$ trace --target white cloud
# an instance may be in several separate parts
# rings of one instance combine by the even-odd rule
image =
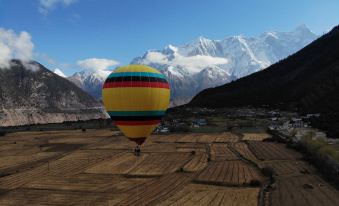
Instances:
[[[88,58],[90,59],[80,60],[76,63],[83,68],[93,71],[104,71],[108,69],[108,67],[113,66],[115,66],[119,64],[119,62],[115,61],[115,60],[95,58]]]
[[[79,0],[39,0],[39,11],[44,14],[46,14],[51,10],[52,10],[58,6],[59,5],[68,6],[77,2]]]
[[[157,52],[150,52],[148,53],[147,54],[146,58],[149,62],[153,62],[159,64],[167,64],[168,62],[167,56],[161,53]]]
[[[3,28],[0,28],[0,67],[9,67],[10,61],[12,59],[19,59],[25,62],[26,62],[33,59],[33,53],[34,45],[31,40],[31,35],[27,32],[23,31],[18,34],[17,34],[12,30],[7,30]]]
[[[57,67],[54,71],[54,73],[60,76],[66,78],[64,77],[68,77],[58,68]]]
[[[148,52],[145,64],[154,63],[161,64],[165,64],[175,66],[182,66],[188,69],[193,72],[198,72],[205,68],[209,66],[220,65],[226,64],[228,63],[228,59],[219,57],[206,56],[202,55],[190,56],[183,56],[175,52],[173,55],[174,58],[167,58],[167,56],[161,53],[157,52],[153,51],[155,52]]]

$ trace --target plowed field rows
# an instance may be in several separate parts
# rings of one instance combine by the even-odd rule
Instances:
[[[201,182],[209,184],[226,185],[231,186],[248,185],[253,180],[263,181],[262,177],[256,169],[241,161],[219,161],[217,162],[212,162],[194,178],[197,182]]]
[[[131,206],[136,205],[134,206],[147,205],[152,205],[158,202],[164,201],[165,200],[179,191],[183,188],[190,182],[191,178],[188,174],[173,173],[171,174],[165,175],[158,179],[153,180],[144,184],[140,185],[129,191],[127,191],[128,197],[124,199],[116,205],[124,206],[128,205]]]
[[[331,187],[317,176],[309,175],[304,175],[300,176],[296,176],[283,178],[279,178],[276,184],[276,189],[271,193],[270,198],[271,204],[275,206],[305,205],[312,206],[337,206],[339,202],[339,192]]]
[[[210,143],[214,142],[217,138],[217,136],[215,135],[203,134],[199,136],[197,140],[197,142],[204,143]]]
[[[243,137],[242,140],[257,141],[263,141],[263,140],[271,137],[272,136],[266,133],[243,133]]]
[[[232,142],[231,147],[235,150],[244,158],[255,163],[258,163],[260,160],[256,158],[249,148],[247,144],[243,142],[236,142],[238,143],[233,143]]]
[[[170,134],[168,135],[157,135],[153,137],[150,138],[155,142],[162,143],[173,143],[177,141],[185,135],[186,134]]]
[[[137,163],[139,164],[149,155],[147,154],[143,154],[137,158],[134,154],[125,152],[127,153],[120,153],[113,157],[99,163],[85,170],[86,173],[90,173],[111,174],[126,174],[135,167],[136,167]]]
[[[26,165],[30,163],[35,162],[41,160],[47,159],[49,158],[57,155],[61,153],[51,152],[40,152],[42,153],[38,153],[28,156],[29,155],[24,155],[6,156],[1,156],[0,159],[0,171],[7,169],[9,169],[15,167]]]
[[[151,154],[146,157],[141,161],[138,164],[138,165],[128,172],[129,177],[130,176],[158,176],[174,172],[187,163],[192,157],[192,155],[188,153],[159,153],[155,154]]]
[[[254,206],[258,205],[259,188],[230,188],[217,186],[194,184],[188,184],[185,188],[166,200],[156,205],[163,206],[203,206],[207,205],[212,206]]]
[[[50,163],[46,163],[43,165],[27,171],[7,176],[0,178],[0,189],[13,189],[24,185],[37,179],[42,178],[47,178],[50,176],[61,176],[59,175],[65,176],[79,173],[85,170],[85,169],[90,166],[101,160],[95,159],[88,160],[67,160],[69,161],[63,160],[57,160]]]
[[[309,164],[308,166],[305,162],[299,161],[266,161],[268,162],[263,162],[258,165],[262,168],[267,167],[268,167],[272,168],[277,175],[287,175],[294,174],[299,175],[303,173],[314,173],[314,168],[312,168]]]
[[[179,143],[193,143],[197,142],[198,139],[200,135],[199,134],[191,133],[193,134],[188,134],[184,135],[175,142]]]
[[[0,206],[19,206],[23,205],[28,206],[47,205],[52,206],[69,206],[73,205],[90,206],[94,205],[98,200],[105,201],[106,199],[106,204],[100,204],[103,205],[108,205],[107,203],[111,200],[113,202],[119,201],[126,195],[120,194],[114,194],[106,193],[108,194],[101,193],[97,193],[81,191],[54,190],[29,189],[18,189],[5,194],[7,195],[0,196]]]
[[[187,172],[194,172],[199,171],[203,169],[207,166],[208,162],[207,161],[207,154],[205,153],[197,153],[183,168],[183,170]]]
[[[302,156],[300,154],[293,150],[289,149],[283,144],[279,143],[267,142],[249,141],[248,143],[251,150],[259,160],[293,160],[300,159]]]
[[[68,176],[64,177],[63,176],[55,177],[51,177],[47,179],[39,179],[24,186],[24,188],[38,189],[55,190],[67,190],[71,191],[74,190],[78,191],[99,192],[104,192],[121,193],[133,188],[138,184],[144,183],[151,180],[148,178],[136,178],[138,179],[130,178],[124,178],[116,175],[106,174],[95,174],[81,173],[72,176]]]
[[[239,141],[239,137],[236,135],[232,133],[226,132],[224,133],[223,133],[219,135],[217,135],[213,142],[218,143],[226,143],[235,142]]]
[[[229,149],[227,144],[223,144],[219,143],[221,144],[212,144],[210,148],[211,158],[213,160],[222,160],[220,161],[227,160],[235,160],[239,159],[236,155],[235,153],[234,153]]]

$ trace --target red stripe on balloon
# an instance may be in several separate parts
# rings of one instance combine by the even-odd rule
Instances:
[[[117,125],[128,126],[145,125],[152,125],[160,123],[160,120],[148,120],[146,121],[115,121],[113,122]]]
[[[144,87],[161,88],[165,88],[169,89],[169,85],[168,83],[160,82],[108,82],[103,85],[103,88],[108,88],[125,87]]]

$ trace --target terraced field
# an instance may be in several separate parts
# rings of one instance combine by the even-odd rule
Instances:
[[[183,170],[186,172],[194,172],[199,171],[203,169],[207,166],[208,162],[207,161],[208,155],[205,153],[198,153],[183,167]]]
[[[255,141],[263,141],[263,140],[271,137],[272,136],[266,133],[243,133],[243,135],[242,140]]]
[[[142,205],[151,205],[161,201],[165,200],[176,193],[176,192],[180,190],[191,181],[191,175],[177,173],[173,173],[164,176],[160,178],[146,183],[136,187],[126,193],[131,194],[117,204],[118,206],[133,205],[137,206]]]
[[[299,159],[301,158],[301,154],[296,152],[296,151],[286,148],[285,144],[279,143],[269,142],[249,141],[248,143],[249,147],[256,157],[261,160],[294,160]]]
[[[194,180],[197,182],[203,183],[220,185],[233,186],[249,185],[253,181],[257,181],[262,182],[264,178],[260,174],[258,170],[241,161],[223,161],[213,162],[208,165],[204,170],[197,174]]]
[[[255,163],[258,163],[260,160],[256,158],[249,148],[247,144],[243,142],[239,142],[231,144],[232,149],[233,149],[237,152],[245,159]]]
[[[228,144],[224,144],[220,143],[221,144],[212,144],[210,148],[211,158],[213,160],[223,161],[228,160],[236,160],[240,158],[228,148]]]
[[[189,153],[160,153],[156,154],[151,154],[146,157],[141,161],[133,169],[128,172],[128,176],[159,176],[170,173],[173,173],[186,164],[192,157],[193,156]]]
[[[259,167],[264,168],[264,167],[268,167],[272,168],[276,175],[293,175],[291,174],[297,175],[304,174],[315,173],[315,169],[306,163],[301,161],[266,161],[259,164]]]
[[[188,184],[185,188],[166,200],[156,205],[163,206],[189,206],[193,205],[202,206],[208,205],[213,206],[233,205],[231,206],[255,206],[258,204],[257,201],[259,194],[259,188],[233,188],[216,186],[195,184]]]
[[[133,153],[134,143],[121,136],[114,134],[111,130],[104,130],[34,132],[25,132],[9,134],[0,138],[0,205],[35,205],[108,205],[221,205],[258,205],[263,198],[269,205],[335,205],[338,201],[338,191],[320,179],[313,168],[300,159],[301,155],[294,151],[286,148],[283,144],[259,141],[263,134],[250,134],[244,142],[241,136],[229,132],[210,134],[203,133],[158,135],[151,136],[143,145],[141,155],[137,157]],[[275,172],[275,189],[265,193],[260,192],[267,181],[260,172],[260,168],[271,167]]]
[[[270,197],[270,201],[271,205],[283,206],[298,205],[321,206],[337,206],[339,202],[339,192],[326,183],[318,177],[313,175],[303,175],[301,176],[296,176],[281,178],[279,178],[276,184],[276,189],[272,193]]]

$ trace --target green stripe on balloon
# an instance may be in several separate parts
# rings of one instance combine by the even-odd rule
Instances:
[[[164,78],[166,77],[162,74],[146,72],[121,72],[119,73],[111,73],[108,77],[108,78],[115,77],[123,77],[132,76],[136,76],[153,77]]]

